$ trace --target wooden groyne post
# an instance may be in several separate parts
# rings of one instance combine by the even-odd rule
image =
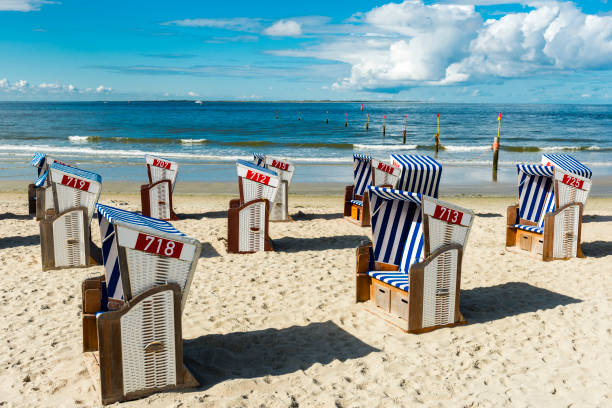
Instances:
[[[326,125],[328,122],[328,111],[326,111]]]
[[[275,115],[276,113],[275,119],[279,119],[278,110],[276,110]]]
[[[437,131],[434,136],[435,144],[436,145],[434,147],[436,155],[439,151],[439,136],[440,132],[439,127],[439,113],[437,113]]]
[[[367,120],[365,128],[366,132],[369,130],[369,126],[370,116],[368,112],[367,116]]]
[[[301,112],[298,112],[298,121],[301,121]]]
[[[346,129],[347,125],[347,121],[348,115],[349,114],[345,113],[345,122],[344,126]]]
[[[385,136],[386,132],[386,115],[384,115],[383,118],[383,122],[382,133],[383,137]]]
[[[501,121],[502,117],[501,113],[499,113],[498,118],[498,131],[497,138],[495,139],[492,147],[493,151],[493,165],[492,169],[493,173],[492,175],[493,177],[493,181],[497,181],[497,171],[498,167],[499,149],[500,145],[501,127]]]
[[[407,123],[407,114],[404,115],[405,121],[403,133],[403,144],[407,143],[406,142]]]

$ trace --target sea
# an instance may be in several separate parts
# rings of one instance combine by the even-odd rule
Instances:
[[[499,116],[501,112],[500,173],[503,179],[515,180],[515,163],[539,163],[542,153],[569,153],[593,169],[594,177],[612,175],[612,105],[534,104],[450,104],[403,102],[216,102],[172,101],[156,102],[123,101],[115,102],[0,102],[0,180],[32,180],[36,172],[28,163],[34,152],[43,152],[102,175],[105,181],[145,181],[144,154],[149,153],[180,162],[179,180],[196,181],[236,181],[234,162],[237,158],[251,160],[253,153],[263,153],[282,157],[296,164],[295,182],[350,182],[352,175],[352,153],[365,153],[384,160],[394,153],[430,155],[452,171],[456,182],[490,180],[493,153],[491,147],[499,129]],[[437,131],[438,113],[441,150],[435,154],[433,136]]]

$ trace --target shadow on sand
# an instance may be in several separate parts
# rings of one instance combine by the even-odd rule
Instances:
[[[365,235],[344,235],[342,236],[338,236],[311,238],[284,237],[273,240],[274,249],[278,252],[290,252],[288,253],[304,251],[321,251],[338,249],[357,248],[363,241],[367,241],[370,239]]]
[[[503,215],[496,213],[476,213],[475,215],[478,217],[486,218],[490,218],[503,217]]]
[[[36,245],[40,244],[40,235],[30,235],[28,236],[20,236],[4,237],[0,238],[0,249],[15,248],[15,247]]]
[[[211,258],[220,256],[220,255],[214,247],[208,242],[202,242],[202,250],[200,254],[200,258]]]
[[[183,341],[184,361],[201,385],[206,388],[227,380],[237,378],[245,379],[281,375],[307,369],[315,364],[328,364],[335,360],[343,361],[362,357],[379,350],[363,342],[330,321],[309,324],[305,326],[296,326],[280,329],[269,329],[250,332],[237,332],[226,334],[213,334]]]
[[[582,219],[583,223],[598,222],[607,222],[612,221],[612,216],[610,215],[584,215]]]
[[[469,323],[484,323],[538,310],[549,309],[574,303],[580,303],[580,300],[521,282],[509,282],[504,284],[488,287],[481,287],[461,291],[461,311]]]
[[[7,213],[0,214],[0,221],[8,219],[21,220],[32,220],[34,216],[28,215],[9,213],[11,212]]]
[[[595,241],[591,242],[585,242],[581,243],[581,247],[586,257],[600,258],[612,255],[612,242],[602,241]]]
[[[290,216],[296,221],[306,221],[318,219],[327,220],[344,218],[342,213],[337,213],[315,214],[311,214],[303,213],[302,211],[298,211],[298,212]]]

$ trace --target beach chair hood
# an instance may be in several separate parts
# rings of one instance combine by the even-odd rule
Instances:
[[[264,198],[273,201],[276,195],[277,188],[279,184],[279,177],[277,173],[264,167],[258,166],[251,162],[243,160],[237,160],[236,163],[238,176],[242,181],[244,197],[244,202]]]
[[[57,191],[57,198],[59,207],[57,211],[61,212],[67,209],[82,206],[87,207],[89,221],[93,215],[94,207],[98,200],[101,190],[102,179],[100,175],[95,173],[66,165],[58,162],[53,162],[49,168],[49,174],[51,178],[51,182],[55,184]]]
[[[145,159],[147,164],[150,172],[150,183],[153,184],[159,181],[164,180],[170,180],[171,182],[172,188],[174,188],[178,172],[178,162],[172,161],[159,157],[146,154]]]
[[[390,157],[392,165],[399,167],[402,171],[399,179],[397,183],[397,189],[426,195],[437,198],[442,171],[442,166],[435,160],[429,156],[421,155],[405,155],[393,154]]]
[[[368,155],[362,154],[353,154],[353,163],[354,185],[353,195],[357,195],[362,196],[367,189],[371,184],[371,166],[372,157]]]

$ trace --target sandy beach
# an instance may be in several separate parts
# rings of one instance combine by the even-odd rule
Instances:
[[[370,228],[361,228],[341,218],[342,195],[290,196],[289,205],[295,222],[270,224],[276,252],[230,256],[225,249],[227,204],[232,195],[176,196],[173,202],[181,219],[173,225],[204,244],[183,317],[184,360],[202,385],[197,389],[159,394],[124,404],[129,407],[376,407],[442,406],[457,407],[600,407],[612,405],[612,198],[592,197],[586,206],[582,233],[585,258],[545,263],[528,256],[504,251],[506,207],[516,201],[511,197],[441,197],[477,212],[464,260],[461,287],[461,309],[469,325],[418,335],[406,334],[373,316],[354,302],[355,248],[370,236]],[[3,277],[0,307],[0,406],[98,406],[100,401],[82,359],[80,287],[83,278],[103,274],[103,266],[41,272],[38,224],[28,216],[25,193],[0,192],[0,266]],[[106,188],[99,202],[131,210],[140,210],[140,197],[134,194],[109,193]],[[91,226],[94,240],[100,242],[96,221]]]

